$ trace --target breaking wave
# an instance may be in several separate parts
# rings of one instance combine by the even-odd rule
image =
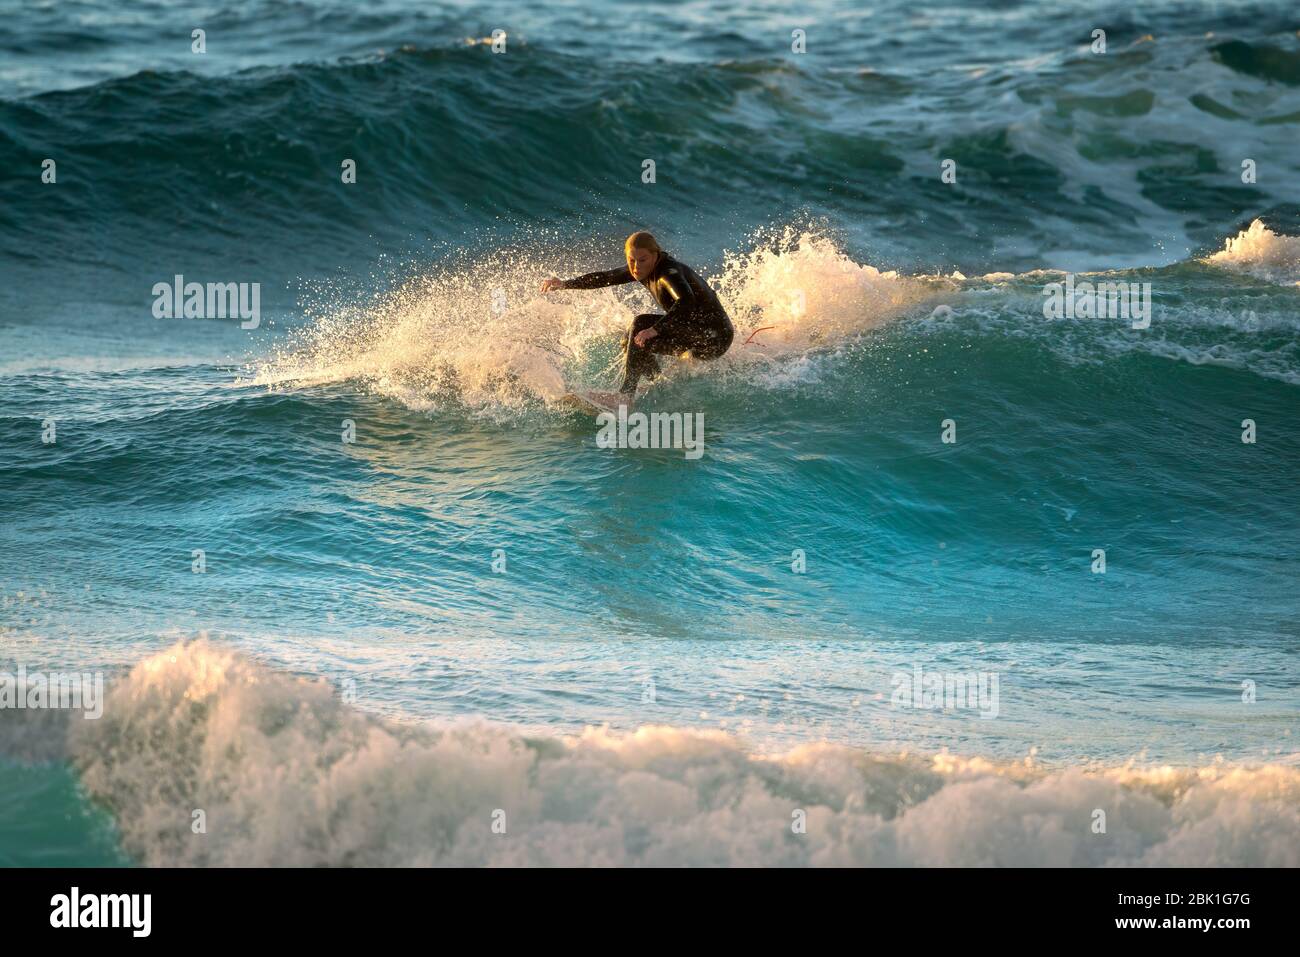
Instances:
[[[1187,767],[1099,766],[1044,767],[1029,757],[1015,764],[953,755],[890,754],[813,742],[779,753],[759,753],[728,733],[648,726],[624,735],[593,727],[574,737],[536,735],[485,724],[396,724],[349,707],[331,685],[275,672],[221,646],[185,642],[140,662],[110,687],[103,719],[56,725],[39,715],[43,736],[60,735],[89,801],[112,812],[126,852],[150,866],[700,865],[783,866],[1297,866],[1300,862],[1300,769],[1281,764]],[[205,827],[191,827],[201,810]]]

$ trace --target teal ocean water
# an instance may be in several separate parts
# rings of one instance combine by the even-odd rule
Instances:
[[[1300,16],[1290,3],[960,3],[929,13],[910,3],[781,5],[501,4],[262,2],[209,8],[86,1],[47,8],[0,2],[0,671],[102,673],[103,716],[0,706],[0,864],[833,864],[1300,865],[1300,481]],[[674,363],[637,408],[703,415],[705,450],[600,448],[594,422],[556,402],[569,387],[612,388],[626,324],[653,305],[638,286],[539,295],[539,281],[618,265],[624,236],[643,227],[708,278],[737,323],[736,346],[717,363]],[[258,320],[156,317],[156,283],[259,283]],[[1044,288],[1068,280],[1149,287],[1149,324],[1112,317],[1047,318]],[[927,700],[928,677],[983,689],[968,699]],[[489,830],[498,809],[511,821],[508,841]]]

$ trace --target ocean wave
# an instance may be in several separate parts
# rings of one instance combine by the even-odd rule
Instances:
[[[930,341],[940,335],[969,340],[965,348],[1002,353],[1007,339],[1031,342],[1076,366],[1134,353],[1238,369],[1290,383],[1300,382],[1294,311],[1281,290],[1218,287],[1211,272],[1221,266],[1274,284],[1296,274],[1298,239],[1273,233],[1258,221],[1217,254],[1157,270],[1116,270],[1077,275],[1078,281],[1150,283],[1157,295],[1150,329],[1134,330],[1122,319],[1047,320],[1043,312],[1043,289],[1065,277],[1060,271],[996,272],[977,277],[906,274],[857,261],[825,230],[809,226],[758,231],[709,275],[738,331],[731,352],[713,363],[669,363],[662,387],[699,378],[734,399],[753,390],[843,389],[846,379],[879,378],[881,360],[904,368],[935,359],[922,353],[898,355],[897,340]],[[528,248],[504,247],[488,257],[430,269],[366,300],[337,296],[324,286],[307,297],[304,310],[311,320],[249,369],[241,384],[275,390],[348,383],[417,411],[462,410],[503,422],[533,415],[562,415],[555,400],[573,388],[610,388],[617,374],[622,338],[632,316],[651,307],[636,285],[544,296],[536,292],[539,278],[556,272],[566,275],[607,264],[562,261],[544,244]],[[1017,375],[1004,361],[990,374]]]
[[[247,383],[275,388],[349,381],[421,411],[450,403],[496,415],[549,406],[573,387],[607,387],[618,363],[621,340],[632,316],[649,307],[638,285],[544,296],[536,292],[539,279],[557,269],[543,254],[504,249],[485,260],[427,273],[370,302],[332,304],[326,294],[307,308],[315,320],[251,370]],[[711,372],[780,386],[809,368],[810,353],[839,347],[897,318],[916,303],[952,290],[952,283],[928,277],[913,277],[855,262],[826,236],[787,227],[726,258],[713,282],[738,331],[729,355],[709,366]]]
[[[150,866],[710,865],[845,866],[1297,866],[1300,862],[1300,769],[1282,764],[1238,765],[1219,762],[1199,767],[1123,765],[1044,767],[1031,757],[1011,763],[947,754],[886,754],[821,742],[765,754],[722,732],[650,726],[622,735],[597,727],[563,738],[482,724],[396,724],[346,705],[335,687],[269,669],[233,651],[201,640],[177,645],[140,662],[109,686],[102,719],[46,723],[42,735],[61,734],[86,795],[113,814],[124,848],[135,860]],[[12,733],[31,713],[0,712],[0,744],[32,739]]]
[[[1247,229],[1241,231],[1237,236],[1226,239],[1223,249],[1206,257],[1206,262],[1282,285],[1300,286],[1300,236],[1281,235],[1268,228],[1262,220],[1255,218]]]
[[[1078,258],[1082,248],[1105,266],[1150,259],[1153,234],[1191,249],[1208,239],[1214,221],[1258,212],[1281,198],[1265,180],[1249,190],[1222,183],[1242,158],[1218,147],[1247,135],[1260,162],[1270,161],[1283,184],[1293,111],[1270,73],[1230,72],[1233,46],[1203,37],[1145,38],[1104,57],[1053,55],[1024,71],[977,71],[957,84],[919,82],[899,68],[896,89],[879,96],[880,74],[758,56],[720,63],[628,63],[577,55],[540,44],[495,57],[483,44],[403,45],[365,56],[298,62],[207,77],[177,69],[141,72],[74,89],[0,101],[0,147],[37,166],[47,155],[78,172],[58,192],[5,183],[0,253],[32,262],[32,249],[56,241],[69,257],[94,263],[106,258],[132,274],[140,264],[201,255],[205,264],[286,266],[292,252],[310,247],[319,257],[354,257],[359,243],[377,240],[395,250],[433,231],[439,240],[458,241],[467,229],[592,217],[606,222],[632,206],[647,221],[722,233],[764,224],[795,206],[877,235],[907,260],[946,270],[959,261],[966,269],[1000,256],[1003,268]],[[629,116],[647,96],[678,104],[672,125],[653,124],[648,154],[644,131]],[[171,231],[164,246],[144,222],[203,223],[204,229]],[[659,165],[659,189],[643,189],[641,162],[651,155]],[[960,171],[954,183],[941,184],[938,164],[949,157]],[[989,236],[1017,236],[1023,246],[995,252]],[[341,182],[341,162],[356,161],[357,182]],[[1291,62],[1257,52],[1242,62]],[[1009,123],[1004,107],[1008,95],[1021,113]],[[683,224],[683,208],[700,210],[696,223]],[[1135,64],[1153,78],[1135,86]]]
[[[1251,76],[1279,82],[1292,86],[1300,85],[1300,51],[1286,49],[1270,43],[1230,40],[1212,45],[1211,50],[1216,60],[1236,72]]]

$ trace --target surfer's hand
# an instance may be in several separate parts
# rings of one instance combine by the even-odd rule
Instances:
[[[658,331],[652,327],[640,331],[634,338],[635,344],[639,347],[644,347],[648,341],[658,336]]]
[[[541,293],[547,293],[556,289],[564,289],[564,281],[555,277],[551,277],[543,281],[541,288]]]

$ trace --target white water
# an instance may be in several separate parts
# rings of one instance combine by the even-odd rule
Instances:
[[[622,339],[634,314],[658,309],[639,285],[540,294],[538,284],[556,269],[555,264],[502,254],[487,261],[430,272],[362,305],[337,303],[326,297],[308,307],[314,321],[254,371],[249,384],[275,387],[351,380],[414,409],[430,408],[452,397],[465,407],[501,414],[540,402],[550,405],[573,387],[612,388]],[[826,237],[787,229],[745,251],[726,255],[721,273],[710,279],[738,329],[734,346],[725,358],[707,366],[713,372],[744,368],[746,376],[777,385],[806,369],[818,351],[844,343],[901,315],[911,305],[936,293],[934,280],[908,277],[855,262]],[[587,269],[607,268],[610,263],[589,263]]]
[[[1207,262],[1278,284],[1300,286],[1300,237],[1280,235],[1268,229],[1262,221],[1255,219],[1248,229],[1225,241],[1224,249],[1207,257]]]
[[[335,688],[269,670],[229,650],[200,642],[180,644],[141,662],[111,687],[102,720],[70,722],[69,754],[90,796],[115,812],[126,850],[147,865],[759,865],[1300,866],[1300,768],[1284,765],[1040,767],[1032,758],[1012,764],[945,755],[881,754],[821,742],[763,755],[727,733],[648,726],[623,736],[593,727],[576,737],[532,736],[484,724],[399,725],[383,721],[344,704]],[[197,809],[206,815],[204,834],[190,827]]]

